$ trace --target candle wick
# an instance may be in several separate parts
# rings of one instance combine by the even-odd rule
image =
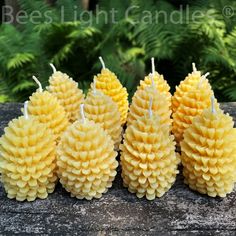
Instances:
[[[80,107],[80,112],[82,120],[83,123],[87,123],[86,122],[84,111],[84,104],[81,104]]]
[[[99,59],[102,65],[102,68],[105,69],[106,69],[105,64],[102,57],[100,55]]]
[[[216,114],[215,103],[215,98],[213,94],[211,97],[211,110],[213,114]]]
[[[36,82],[39,87],[39,92],[43,92],[42,85],[38,79],[34,76],[32,76],[33,80]]]
[[[28,101],[25,101],[24,106],[24,116],[27,121],[29,119],[28,110]]]
[[[149,112],[149,116],[151,119],[153,114],[152,109],[153,99],[151,96],[149,103],[149,107],[148,114]]]
[[[152,73],[155,74],[155,61],[154,57],[151,58],[152,68]]]
[[[51,62],[50,65],[53,71],[53,73],[56,73],[57,71],[55,67]]]
[[[96,88],[96,79],[94,77],[93,90],[94,95],[98,94],[97,93]]]
[[[208,71],[205,75],[202,75],[200,81],[198,85],[198,88],[200,88],[203,82],[210,74]]]
[[[155,87],[154,79],[155,73],[155,64],[154,57],[152,57],[151,60],[152,67],[152,71],[151,76],[152,86]]]
[[[193,72],[196,73],[197,71],[196,64],[194,63],[192,63]]]

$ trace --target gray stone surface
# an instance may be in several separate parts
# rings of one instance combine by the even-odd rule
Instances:
[[[21,203],[7,198],[2,186],[0,186],[0,234],[4,235],[21,234],[19,235],[35,234],[82,235],[190,235],[236,235],[236,190],[224,199],[216,198],[211,198],[192,191],[183,183],[183,178],[181,174],[178,177],[176,182],[169,192],[161,198],[150,202],[144,199],[137,199],[136,196],[128,192],[123,186],[119,172],[112,188],[99,200],[88,201],[71,198],[62,187],[58,184],[56,191],[45,200],[37,200],[31,203],[25,202]],[[21,114],[20,110],[21,104],[0,104],[0,136],[3,132],[3,129],[11,119]],[[222,104],[223,109],[236,118],[236,103]]]

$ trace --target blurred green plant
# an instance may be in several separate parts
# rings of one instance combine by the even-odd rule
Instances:
[[[169,0],[122,0],[118,1],[106,0],[99,0],[99,9],[108,12],[113,8],[116,12],[115,19],[115,25],[111,23],[111,14],[108,25],[102,14],[96,14],[95,10],[90,21],[74,20],[74,11],[79,16],[83,11],[78,1],[68,0],[57,0],[55,6],[49,6],[44,1],[18,0],[20,8],[30,14],[34,9],[41,12],[40,24],[33,24],[30,18],[26,24],[15,26],[3,23],[0,27],[0,101],[25,101],[37,87],[31,79],[32,75],[36,75],[45,87],[51,72],[49,62],[53,62],[58,69],[67,73],[79,82],[79,86],[87,91],[94,74],[98,73],[101,67],[98,61],[98,55],[103,56],[107,66],[116,73],[124,86],[126,86],[131,97],[135,90],[138,83],[151,68],[150,63],[150,58],[155,57],[158,71],[163,74],[173,89],[191,70],[191,64],[193,60],[203,72],[211,72],[210,80],[220,101],[236,101],[236,16],[227,17],[222,14],[225,6],[230,6],[236,10],[236,3],[229,0],[211,0],[207,1],[199,0],[179,1],[179,3]],[[51,24],[45,23],[45,12],[54,20]],[[63,5],[65,20],[61,22],[61,9]],[[151,18],[145,18],[144,11],[151,12]],[[190,18],[197,12],[201,11],[201,17]],[[131,8],[127,17],[127,9],[131,6],[139,6]],[[156,14],[157,10],[166,14]],[[177,18],[180,16],[176,12],[182,14],[182,18]],[[182,2],[183,6],[178,5]]]

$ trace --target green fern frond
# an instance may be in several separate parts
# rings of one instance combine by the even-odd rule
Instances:
[[[134,4],[140,8],[135,9],[133,17],[134,17],[134,21],[139,22],[135,28],[134,33],[134,38],[139,45],[143,45],[145,51],[146,59],[154,55],[158,59],[165,59],[173,57],[174,51],[183,38],[183,34],[184,30],[183,25],[179,24],[175,24],[171,19],[170,15],[174,8],[171,4],[163,1],[158,1],[157,5],[150,1],[148,4],[137,0],[132,0],[133,4]],[[148,16],[150,13],[150,19],[146,22],[144,21],[145,17],[144,10],[148,10]],[[166,17],[163,17],[163,14],[160,12],[164,12]],[[156,9],[158,5],[158,10]]]
[[[70,54],[72,54],[74,43],[72,42],[73,43],[69,43],[65,45],[61,48],[60,49],[54,56],[52,59],[52,62],[56,65],[60,65],[60,63],[68,58]]]
[[[54,62],[58,69],[71,75],[75,80],[79,81],[79,85],[86,92],[94,75],[100,71],[101,67],[98,61],[98,56],[103,55],[107,67],[116,73],[122,84],[126,86],[131,97],[135,90],[138,83],[150,69],[150,57],[156,57],[156,66],[173,87],[191,71],[191,63],[195,61],[202,72],[211,71],[210,81],[220,99],[236,100],[235,95],[236,49],[236,15],[229,18],[222,14],[225,6],[231,6],[236,9],[236,2],[231,0],[184,0],[180,1],[156,0],[122,0],[118,1],[108,0],[98,0],[99,11],[105,11],[108,15],[108,19],[98,12],[88,12],[88,19],[79,20],[82,12],[81,1],[75,0],[57,0],[53,7],[40,0],[19,0],[20,8],[30,14],[35,10],[39,11],[42,15],[38,20],[40,24],[33,24],[31,15],[27,24],[15,26],[2,24],[0,28],[0,101],[24,101],[36,88],[31,80],[32,74],[36,75],[44,86],[48,84],[48,79],[52,71],[47,63]],[[201,17],[191,18],[196,11],[200,11]],[[116,11],[113,24],[112,22],[111,8]],[[184,5],[181,16],[180,4]],[[48,25],[49,18],[54,21]],[[127,9],[131,10],[126,18]],[[184,17],[189,12],[190,18]],[[176,14],[172,13],[180,13],[181,18]]]
[[[83,39],[94,36],[95,34],[102,33],[99,30],[93,27],[88,27],[84,28],[81,28],[73,30],[68,36],[68,38],[73,39]]]
[[[225,42],[228,48],[230,56],[231,55],[236,61],[236,46],[235,48],[236,42],[236,25],[231,32],[225,37]]]
[[[26,12],[29,19],[28,23],[32,23],[32,24],[36,23],[37,25],[40,21],[42,23],[50,19],[54,19],[55,21],[55,15],[51,13],[54,11],[45,1],[37,0],[31,1],[33,0],[18,0],[19,5],[21,10],[25,11]]]
[[[5,95],[0,95],[0,103],[4,103],[8,101],[10,99]]]
[[[225,93],[225,95],[229,97],[232,101],[235,101],[236,99],[236,84],[233,85],[229,87],[231,88],[227,88],[224,93]],[[235,77],[234,80],[236,79]]]
[[[18,84],[15,86],[14,87],[12,90],[13,93],[19,93],[25,90],[31,89],[36,87],[34,86],[36,86],[34,82],[29,80],[24,80],[22,81]]]
[[[61,20],[61,24],[63,22],[73,22],[77,20],[77,15],[79,14],[79,10],[80,6],[79,7],[78,1],[74,0],[57,0],[56,5],[57,11]]]
[[[12,70],[10,69],[15,69],[19,67],[21,67],[24,65],[22,64],[28,63],[32,63],[35,58],[35,56],[29,53],[16,53],[14,57],[9,60],[7,64],[7,69]]]

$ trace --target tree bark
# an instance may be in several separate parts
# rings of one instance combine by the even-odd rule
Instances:
[[[89,8],[89,2],[91,1],[87,0],[82,0],[82,5],[85,10],[88,10]]]
[[[0,12],[0,24],[4,21],[3,17],[3,13],[2,10],[4,5],[4,1],[1,1],[0,4],[1,11]]]
[[[56,0],[45,0],[46,2],[47,3],[52,6],[53,5],[55,4]]]
[[[5,4],[6,6],[10,6],[12,8],[12,12],[11,16],[7,16],[6,14],[5,20],[8,22],[10,21],[11,23],[16,24],[17,24],[17,21],[16,16],[19,10],[19,6],[17,0],[5,0]]]

